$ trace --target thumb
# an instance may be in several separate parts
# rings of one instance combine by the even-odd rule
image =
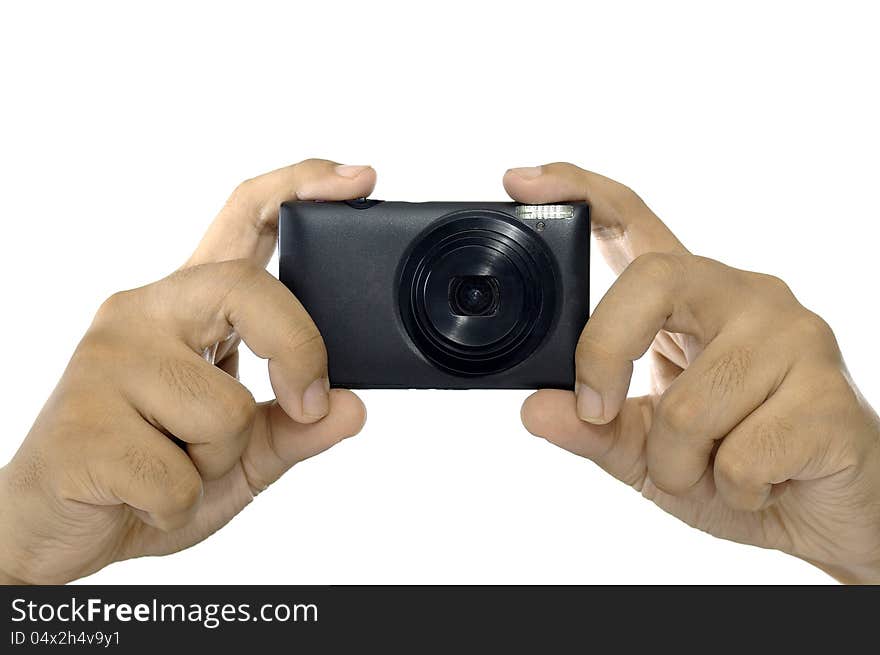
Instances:
[[[211,225],[185,267],[206,263],[246,258],[261,267],[266,265],[275,247],[280,203],[289,200],[344,200],[367,196],[371,193],[376,181],[376,172],[369,166],[341,165],[331,161],[319,159],[311,159],[258,176],[241,183],[235,190]]]
[[[584,170],[570,163],[550,163],[542,166],[510,169],[504,174],[503,183],[506,191],[515,200],[523,203],[536,204],[566,201],[585,201],[590,204],[592,229],[604,258],[618,275],[635,257],[648,252],[687,252],[684,246],[643,201],[631,189],[620,183],[598,174]]]
[[[300,423],[290,418],[276,401],[261,404],[258,409],[258,418],[255,422],[255,428],[241,461],[253,493],[259,493],[275,481],[291,467],[303,460],[323,452],[341,441],[358,433],[365,423],[366,413],[363,403],[352,391],[341,389],[332,389],[329,398],[329,412],[321,421],[309,424]]]

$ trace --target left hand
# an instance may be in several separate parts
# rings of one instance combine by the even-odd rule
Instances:
[[[366,410],[355,394],[346,390],[328,390],[326,349],[315,325],[291,292],[263,269],[274,248],[279,204],[288,199],[350,199],[370,194],[376,175],[370,167],[346,167],[322,160],[309,160],[247,181],[237,188],[186,265],[174,274],[139,289],[117,293],[104,303],[76,350],[56,388],[11,462],[0,470],[0,582],[61,583],[87,575],[112,562],[134,557],[172,553],[199,542],[226,524],[258,494],[293,465],[360,431]],[[236,378],[239,334],[257,355],[269,360],[269,376],[277,399],[259,404]]]

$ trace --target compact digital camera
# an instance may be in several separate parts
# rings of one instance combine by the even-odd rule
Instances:
[[[489,388],[574,388],[574,348],[588,316],[589,208],[585,203],[526,205],[509,202],[396,202],[363,199],[343,202],[286,202],[280,208],[280,278],[304,305],[322,334],[328,353],[331,385],[348,388],[433,388],[456,389]]]

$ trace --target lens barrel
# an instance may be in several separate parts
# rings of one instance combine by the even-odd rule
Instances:
[[[554,258],[542,239],[521,223],[500,212],[485,210],[466,210],[448,215],[435,222],[416,239],[400,269],[399,304],[402,321],[411,339],[425,357],[438,367],[456,375],[473,376],[497,373],[511,368],[531,355],[547,335],[557,312],[557,272]]]

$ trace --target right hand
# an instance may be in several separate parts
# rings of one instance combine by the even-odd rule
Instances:
[[[718,537],[780,550],[808,560],[844,582],[880,582],[880,419],[852,383],[829,325],[799,304],[783,281],[692,255],[638,196],[622,184],[569,164],[557,163],[534,169],[508,171],[503,182],[514,199],[528,203],[586,200],[591,204],[593,228],[600,250],[619,277],[597,306],[583,331],[575,354],[578,393],[543,389],[526,400],[521,412],[528,430],[593,461],[674,516]],[[633,362],[647,351],[651,353],[653,394],[627,399]]]
[[[201,541],[228,522],[258,494],[293,465],[360,431],[366,416],[362,402],[348,390],[329,390],[326,353],[319,331],[295,297],[263,268],[274,249],[279,203],[289,199],[349,199],[369,195],[376,176],[370,167],[341,167],[329,161],[310,160],[246,181],[235,191],[184,268],[164,279],[139,289],[118,293],[105,302],[76,350],[59,383],[12,461],[0,471],[0,582],[61,583],[90,574],[116,560],[175,552]],[[238,338],[242,338],[256,355],[269,361],[269,372],[276,399],[259,405],[236,378]]]

